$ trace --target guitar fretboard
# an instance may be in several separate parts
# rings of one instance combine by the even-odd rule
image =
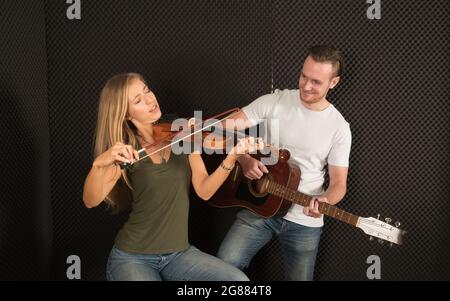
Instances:
[[[286,187],[270,180],[267,188],[269,193],[281,198],[285,199],[302,206],[309,206],[312,197]],[[326,215],[337,219],[343,222],[356,226],[359,218],[359,216],[347,212],[327,203],[319,202],[319,212]]]

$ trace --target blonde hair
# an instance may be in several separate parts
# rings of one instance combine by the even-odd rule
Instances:
[[[135,133],[135,128],[133,124],[127,120],[128,102],[128,85],[134,80],[140,80],[145,82],[142,76],[136,73],[126,73],[113,76],[105,85],[102,90],[99,100],[97,123],[95,134],[94,151],[94,158],[106,151],[116,143],[119,142],[137,147],[137,139]],[[121,170],[122,175],[112,190],[108,195],[104,201],[116,212],[130,207],[132,199],[131,192],[132,188],[126,174],[126,170]]]

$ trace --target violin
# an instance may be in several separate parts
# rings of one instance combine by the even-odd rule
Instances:
[[[186,122],[182,122],[182,119],[171,121],[160,121],[153,125],[154,143],[144,143],[138,153],[148,152],[133,163],[123,163],[119,164],[121,169],[127,168],[133,164],[140,161],[169,147],[179,144],[189,143],[190,144],[198,142],[206,149],[223,151],[232,147],[237,143],[237,136],[245,137],[245,135],[239,132],[221,131],[219,135],[216,131],[211,131],[215,127],[221,127],[223,121],[239,112],[240,108],[233,108],[209,118],[198,122],[195,118],[191,118]]]

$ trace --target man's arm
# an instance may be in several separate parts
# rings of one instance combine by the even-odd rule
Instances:
[[[250,179],[255,180],[261,178],[264,174],[268,172],[267,168],[260,161],[253,158],[249,154],[245,154],[238,157],[237,161],[240,163],[244,176]],[[252,126],[252,124],[242,109],[240,111],[231,117],[230,117],[228,121],[226,119],[223,123],[224,128],[231,131],[238,130],[238,131],[246,129]]]
[[[335,205],[342,200],[346,193],[347,185],[348,167],[343,167],[328,165],[329,179],[329,186],[323,196],[327,198],[329,204]]]
[[[246,115],[243,110],[240,110],[232,116],[231,117],[226,119],[222,122],[225,129],[233,131],[236,130],[240,131],[248,128],[251,127],[251,123]]]
[[[318,218],[321,214],[318,208],[319,202],[324,202],[333,205],[337,204],[338,202],[342,200],[346,193],[347,185],[348,167],[343,167],[328,165],[329,179],[329,186],[325,193],[321,196],[315,197],[311,200],[309,207],[304,207],[303,211],[305,215]]]

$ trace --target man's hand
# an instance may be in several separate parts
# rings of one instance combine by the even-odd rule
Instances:
[[[303,211],[305,215],[312,217],[317,218],[321,217],[322,214],[319,211],[319,202],[329,203],[328,199],[326,197],[318,196],[317,197],[313,197],[310,202],[309,206],[307,206],[303,207]]]
[[[238,160],[242,168],[243,173],[246,178],[253,180],[260,179],[263,175],[264,173],[268,173],[268,171],[264,164],[248,155],[242,155]]]

